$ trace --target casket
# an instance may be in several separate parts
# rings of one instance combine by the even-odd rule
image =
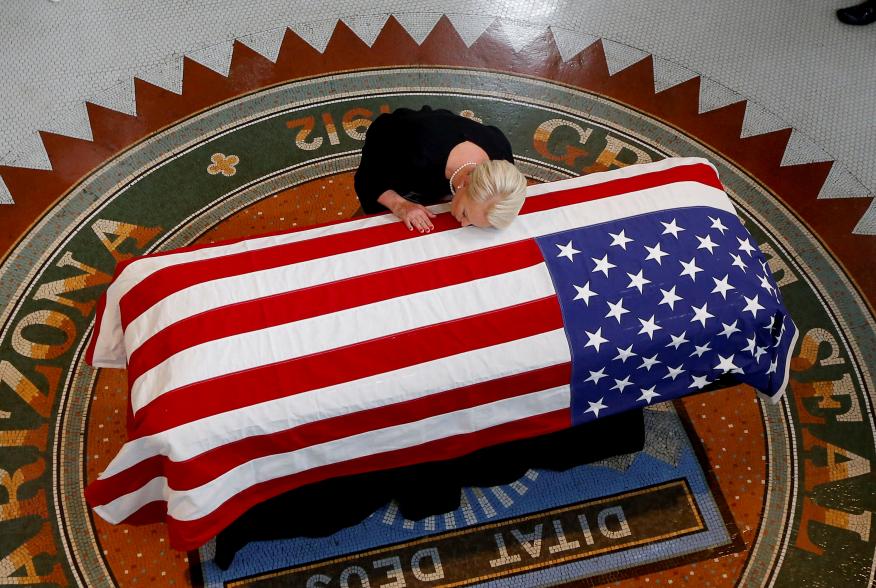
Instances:
[[[505,230],[459,227],[444,205],[433,206],[435,230],[427,235],[409,231],[389,213],[311,228],[146,255],[121,262],[100,302],[86,360],[95,367],[127,368],[129,387],[128,440],[108,466],[86,489],[87,502],[110,523],[166,521],[173,548],[192,549],[205,543],[253,505],[288,491],[325,480],[458,457],[489,446],[544,435],[723,384],[747,383],[775,402],[784,392],[797,331],[761,252],[737,216],[712,164],[700,158],[675,158],[531,187],[519,218]]]

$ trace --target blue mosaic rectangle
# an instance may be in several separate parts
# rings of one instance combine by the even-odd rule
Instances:
[[[239,552],[231,568],[223,573],[211,562],[211,545],[201,549],[205,582],[209,586],[220,586],[232,581],[347,556],[354,562],[359,555],[388,545],[393,548],[373,557],[382,567],[348,564],[340,566],[358,573],[369,574],[372,585],[390,581],[384,575],[394,553],[412,545],[427,551],[432,544],[428,541],[458,530],[478,532],[489,538],[496,532],[492,525],[520,517],[680,480],[685,482],[702,523],[699,531],[651,541],[596,555],[570,550],[570,560],[526,571],[534,561],[509,533],[505,533],[507,554],[521,558],[507,566],[496,565],[491,579],[476,580],[484,571],[472,570],[472,585],[500,587],[553,585],[558,582],[601,575],[728,545],[732,540],[694,450],[678,417],[670,405],[662,404],[645,410],[645,449],[641,452],[572,468],[564,472],[531,471],[515,482],[495,488],[464,489],[462,505],[457,511],[415,522],[402,519],[392,504],[383,507],[361,523],[324,538],[300,538],[249,544]],[[471,555],[450,550],[433,553],[423,560],[430,574],[437,574],[433,561],[441,562],[445,574]],[[337,586],[340,574],[326,574],[322,567],[313,568],[313,586]],[[545,524],[543,554],[547,554],[556,541],[554,530]],[[498,543],[478,556],[483,561],[495,560],[502,555]],[[399,564],[410,585],[415,585],[408,560]],[[599,533],[597,520],[590,519],[593,534]],[[355,585],[355,574],[347,579]],[[634,519],[630,519],[630,526],[635,529]]]

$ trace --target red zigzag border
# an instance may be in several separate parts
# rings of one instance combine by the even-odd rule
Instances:
[[[700,77],[696,77],[655,94],[652,61],[651,55],[610,76],[602,43],[596,42],[564,61],[548,29],[515,53],[497,20],[468,48],[446,16],[442,17],[421,45],[391,16],[370,48],[346,24],[339,20],[324,52],[320,52],[288,28],[275,63],[235,40],[228,76],[224,76],[188,58],[184,58],[182,94],[176,94],[135,77],[134,82],[137,115],[132,116],[88,102],[87,109],[94,140],[90,141],[40,131],[53,170],[36,170],[0,165],[0,173],[15,201],[15,205],[0,207],[0,254],[4,258],[48,209],[99,165],[145,138],[181,120],[230,98],[293,79],[352,69],[424,65],[471,67],[508,72],[550,80],[608,97],[661,120],[719,152],[759,180],[808,224],[845,268],[871,303],[876,300],[876,274],[870,271],[868,260],[876,255],[876,238],[852,234],[852,230],[869,205],[869,199],[815,200],[831,168],[832,161],[780,167],[792,129],[785,129],[740,139],[746,103],[742,101],[699,114]]]

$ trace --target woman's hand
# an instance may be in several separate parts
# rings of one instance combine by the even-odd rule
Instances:
[[[422,205],[410,201],[402,197],[393,191],[387,191],[378,198],[379,202],[391,210],[397,217],[403,221],[409,230],[417,229],[421,233],[429,233],[434,227],[430,219],[435,217],[436,215]]]
[[[402,220],[409,230],[417,229],[421,233],[429,233],[434,227],[430,219],[435,217],[436,215],[422,205],[406,200],[392,209],[392,212]]]

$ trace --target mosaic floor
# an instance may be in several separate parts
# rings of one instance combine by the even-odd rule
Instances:
[[[665,585],[718,586],[870,586],[874,579],[876,486],[871,467],[876,448],[871,367],[875,366],[876,237],[851,233],[870,205],[866,198],[815,201],[831,172],[831,161],[782,166],[790,128],[743,137],[744,100],[702,111],[698,76],[655,91],[653,61],[650,56],[611,72],[601,40],[571,49],[549,31],[514,49],[500,19],[475,38],[465,40],[443,16],[416,40],[392,17],[383,24],[370,46],[340,22],[322,52],[289,30],[271,59],[242,43],[235,43],[227,76],[185,58],[179,94],[135,78],[136,114],[87,104],[93,141],[43,133],[52,170],[0,167],[15,204],[0,208],[0,321],[1,486],[0,583],[97,586],[134,585],[445,586]],[[416,522],[406,520],[389,504],[361,523],[328,538],[283,540],[248,544],[227,571],[215,566],[213,542],[190,554],[171,551],[163,526],[111,526],[89,513],[81,489],[103,469],[124,441],[126,380],[121,370],[89,368],[83,361],[98,299],[118,262],[137,254],[315,224],[360,214],[351,181],[368,123],[381,112],[422,103],[449,109],[500,127],[508,134],[521,169],[536,183],[675,156],[701,156],[713,162],[747,227],[760,243],[800,332],[787,398],[775,406],[763,402],[750,389],[738,387],[653,406],[645,412],[645,450],[557,473],[531,470],[511,485],[466,489],[459,510]]]

